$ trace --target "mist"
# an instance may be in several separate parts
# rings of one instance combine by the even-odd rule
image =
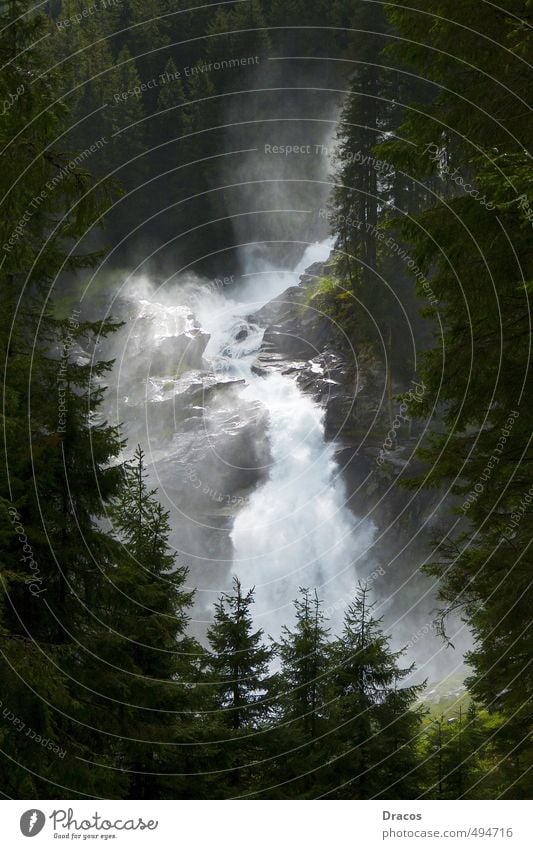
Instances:
[[[258,374],[253,366],[262,348],[265,327],[254,322],[254,313],[298,283],[308,267],[326,263],[335,253],[325,217],[318,214],[327,206],[335,170],[336,128],[343,95],[327,91],[314,69],[298,67],[290,90],[279,97],[283,68],[255,69],[250,91],[225,98],[224,146],[246,153],[223,159],[219,173],[234,242],[217,253],[215,275],[178,270],[166,266],[166,275],[135,270],[118,290],[113,308],[128,322],[114,342],[113,419],[122,423],[131,453],[138,442],[147,451],[151,480],[171,517],[171,542],[181,562],[190,568],[190,586],[197,589],[191,631],[202,640],[220,594],[229,590],[234,575],[256,592],[254,613],[258,624],[275,639],[293,618],[292,602],[301,587],[317,588],[334,633],[340,632],[345,611],[359,581],[367,583],[395,650],[407,646],[406,660],[417,662],[417,679],[439,680],[462,666],[461,652],[448,650],[434,629],[435,589],[419,570],[431,547],[428,533],[409,541],[387,524],[350,487],[354,485],[338,460],[340,446],[326,436],[324,407],[301,389],[289,373]],[[470,639],[465,627],[453,625],[455,644],[464,650]],[[297,150],[288,154],[264,152],[270,148]],[[343,89],[340,77],[331,87]]]

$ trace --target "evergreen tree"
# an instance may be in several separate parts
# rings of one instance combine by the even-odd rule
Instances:
[[[273,766],[273,780],[279,784],[281,794],[294,798],[313,798],[318,795],[322,786],[320,770],[331,756],[330,740],[325,736],[329,728],[330,705],[329,688],[329,657],[328,634],[321,602],[316,593],[304,588],[294,603],[296,618],[294,628],[284,627],[280,641],[276,646],[276,651],[281,661],[281,668],[276,684],[280,714],[278,719],[279,733],[279,745],[282,749]]]
[[[97,162],[93,162],[93,170],[104,174],[113,167],[112,148],[112,109],[115,104],[112,96],[116,91],[113,76],[113,56],[110,43],[106,36],[107,27],[105,14],[92,15],[85,18],[83,24],[61,27],[61,22],[83,13],[85,6],[84,0],[63,0],[57,23],[53,30],[48,48],[51,52],[48,60],[50,65],[57,65],[58,53],[62,60],[58,75],[58,95],[63,96],[73,117],[71,128],[67,136],[67,143],[74,149],[84,150],[99,139],[105,138],[106,143]]]
[[[147,82],[157,76],[164,64],[164,47],[168,44],[167,23],[164,15],[167,10],[165,0],[153,0],[148,4],[142,0],[122,0],[118,9],[116,35],[114,41],[114,48],[117,53],[121,52],[126,46],[135,60],[142,81]],[[155,105],[157,94],[149,89],[147,93],[147,103],[151,106]]]
[[[6,791],[9,795],[57,796],[57,786],[69,793],[114,793],[117,786],[109,772],[98,774],[84,765],[91,752],[78,738],[80,715],[79,693],[69,677],[74,668],[82,617],[80,597],[94,567],[86,544],[94,544],[96,556],[102,548],[102,538],[89,516],[98,515],[99,485],[105,498],[114,490],[113,473],[104,468],[120,447],[114,431],[94,421],[100,397],[94,383],[106,369],[95,362],[91,385],[88,369],[70,356],[80,335],[95,336],[112,328],[58,320],[50,307],[50,292],[60,271],[72,272],[95,264],[99,254],[72,248],[105,209],[109,196],[105,189],[93,190],[92,177],[56,144],[67,126],[66,108],[57,100],[58,70],[44,75],[45,61],[39,46],[46,32],[46,20],[38,13],[27,15],[28,3],[15,1],[2,6],[0,50],[3,62],[2,84],[21,95],[14,108],[5,108],[0,126],[4,163],[1,180],[3,211],[1,227],[3,258],[0,270],[4,307],[0,320],[0,348],[5,414],[2,419],[4,436],[0,497],[9,519],[1,550],[2,586],[1,664],[6,706],[19,726],[7,724],[4,750],[13,765]],[[39,745],[41,738],[52,741],[52,747]],[[68,353],[61,357],[64,342]]]
[[[141,93],[141,79],[137,70],[136,64],[127,46],[124,45],[116,61],[114,72],[110,77],[114,86],[113,99],[110,103],[107,118],[111,135],[118,130],[122,131],[117,143],[117,154],[122,148],[122,156],[116,155],[117,164],[127,164],[128,159],[137,156],[143,149],[145,126],[142,120],[144,116],[144,111]],[[139,172],[139,160],[134,165]],[[126,148],[128,156],[124,157],[124,148]]]
[[[179,140],[176,150],[180,170],[176,173],[180,188],[180,201],[187,199],[176,208],[176,215],[180,225],[179,229],[174,225],[174,231],[181,235],[179,245],[186,255],[198,260],[207,252],[205,247],[209,242],[211,230],[203,225],[211,219],[215,220],[224,217],[223,199],[217,191],[210,193],[210,189],[217,186],[219,177],[216,141],[219,137],[211,129],[220,123],[218,115],[218,101],[213,84],[209,76],[201,73],[191,73],[184,86],[186,103],[183,109],[176,110],[179,115]],[[225,243],[220,233],[222,225],[217,222],[215,239]]]
[[[397,133],[402,138],[383,145],[381,154],[394,163],[405,162],[416,145],[419,157],[409,156],[417,179],[438,179],[442,187],[432,206],[414,220],[402,220],[402,237],[412,244],[413,258],[425,273],[437,300],[442,336],[426,356],[421,374],[428,391],[417,411],[426,416],[437,406],[437,419],[420,455],[429,463],[425,486],[451,485],[462,520],[452,534],[439,539],[439,556],[429,570],[440,579],[443,622],[448,609],[462,610],[473,631],[476,645],[468,657],[474,670],[469,685],[477,701],[494,711],[502,711],[507,720],[497,738],[501,741],[502,775],[512,763],[512,795],[528,793],[529,741],[523,730],[531,724],[529,657],[532,637],[528,624],[531,601],[527,548],[531,535],[531,514],[528,503],[530,421],[526,410],[531,407],[529,371],[529,297],[531,273],[526,176],[528,164],[524,149],[531,144],[531,127],[519,117],[527,89],[522,58],[530,42],[530,32],[516,23],[527,18],[526,2],[487,8],[481,33],[471,28],[472,5],[435,0],[418,13],[416,6],[408,10],[399,3],[391,3],[391,18],[401,38],[408,35],[411,46],[399,43],[395,51],[418,74],[428,76],[442,87],[423,115],[413,111]],[[507,57],[500,63],[486,50],[487,38],[492,38],[498,55]],[[439,15],[439,27],[432,27],[432,15]]]
[[[247,4],[237,3],[229,10],[225,8],[220,9],[214,19],[209,29],[210,36],[214,36],[207,41],[207,56],[214,61],[226,59],[240,59],[257,56],[261,60],[267,55],[270,48],[270,41],[261,5],[257,0],[251,0]],[[240,69],[231,68],[221,72],[217,71],[217,90],[232,89],[238,89],[242,80],[241,70],[244,74],[247,67],[242,65]]]
[[[233,579],[233,593],[222,595],[216,604],[214,620],[207,633],[210,650],[208,658],[208,666],[213,683],[213,707],[217,711],[218,727],[217,732],[226,738],[223,763],[225,771],[229,771],[229,784],[227,792],[230,796],[245,785],[252,786],[257,779],[252,765],[264,757],[264,737],[262,730],[271,712],[271,704],[269,700],[270,680],[269,665],[273,652],[263,644],[264,633],[262,629],[254,630],[250,608],[254,600],[253,588],[244,594],[238,577]]]
[[[332,767],[332,786],[337,785],[340,798],[353,797],[362,799],[382,796],[386,798],[413,798],[421,790],[419,744],[421,713],[414,705],[423,685],[400,686],[401,682],[413,672],[413,665],[403,669],[397,664],[403,653],[390,650],[390,638],[384,635],[377,620],[372,615],[374,604],[370,603],[368,587],[359,585],[354,602],[346,610],[343,633],[332,646],[333,684],[336,696],[334,719],[335,725],[335,757]]]
[[[115,727],[121,738],[120,760],[130,775],[129,796],[133,798],[165,798],[174,793],[190,798],[194,785],[184,777],[188,756],[184,753],[182,743],[195,740],[192,726],[196,704],[195,695],[200,665],[200,647],[186,632],[194,593],[186,588],[188,569],[175,565],[175,556],[168,546],[169,517],[156,498],[156,489],[148,489],[144,453],[139,445],[131,462],[124,463],[123,484],[109,513],[122,547],[110,572],[104,605],[106,628],[95,652],[99,661],[92,680],[99,680],[101,664],[111,664],[110,672],[104,678],[108,697],[121,701],[116,721],[106,699],[101,699],[101,727]]]
[[[527,798],[531,792],[531,592],[528,554],[531,535],[529,334],[531,281],[531,125],[524,120],[528,91],[524,60],[530,50],[529,3],[521,0],[484,5],[481,25],[474,0],[392,0],[386,5],[345,0],[261,4],[258,0],[190,10],[187,2],[124,0],[67,27],[60,22],[84,11],[83,0],[54,0],[44,17],[24,0],[0,2],[0,144],[5,162],[2,171],[0,362],[3,389],[0,485],[0,632],[2,792],[9,797],[200,798],[247,796],[295,798]],[[335,316],[359,352],[371,346],[402,380],[412,373],[417,348],[429,347],[419,376],[427,391],[410,411],[429,417],[430,430],[419,453],[428,471],[411,485],[451,490],[460,522],[438,537],[438,554],[427,570],[439,580],[443,636],[448,612],[460,610],[473,633],[469,706],[432,720],[416,705],[421,687],[408,684],[413,668],[392,650],[362,586],[347,611],[343,631],[331,640],[319,598],[304,589],[295,603],[296,619],[272,650],[251,618],[252,593],[238,583],[218,600],[205,651],[188,633],[193,592],[169,545],[169,517],[149,485],[143,450],[121,465],[124,442],[101,414],[110,363],[100,354],[114,321],[88,321],[83,307],[67,313],[79,277],[101,259],[94,230],[115,195],[106,181],[96,184],[92,175],[117,170],[128,194],[106,226],[114,241],[162,208],[152,177],[164,174],[164,201],[176,210],[142,226],[155,245],[180,237],[180,252],[195,259],[228,243],[231,224],[202,225],[224,217],[230,206],[220,187],[220,130],[228,102],[246,102],[247,116],[263,117],[266,101],[277,104],[278,93],[222,97],[247,85],[256,67],[209,71],[209,62],[269,54],[272,40],[298,56],[350,58],[350,93],[341,117],[332,221],[338,257],[313,302]],[[420,304],[441,335],[429,339],[426,322],[413,317]]]
[[[151,122],[157,125],[160,132],[164,131],[165,127],[171,130],[172,138],[178,137],[181,133],[182,117],[182,110],[174,108],[185,103],[185,96],[181,74],[172,58],[166,62],[163,74],[159,78],[159,92],[157,102],[157,109],[158,121]],[[172,116],[166,114],[168,110],[175,110]],[[168,121],[171,116],[173,121]]]
[[[183,159],[186,142],[180,138],[184,135],[186,100],[180,72],[172,58],[170,58],[158,80],[158,98],[155,112],[149,120],[147,128],[150,140],[150,149],[149,160],[153,175],[152,185],[153,191],[158,186],[164,187],[166,202],[164,207],[171,206],[163,214],[157,218],[161,242],[172,241],[181,231],[187,229],[188,217],[182,205],[175,206],[183,196],[183,186],[188,184],[186,163]],[[191,184],[189,193],[193,195],[194,189]]]
[[[118,203],[107,221],[107,226],[118,233],[126,235],[125,250],[130,242],[128,236],[136,241],[139,237],[137,228],[143,223],[146,216],[147,190],[138,188],[146,181],[149,171],[147,157],[142,155],[146,150],[147,122],[143,120],[145,113],[141,88],[142,82],[134,60],[126,44],[120,52],[113,67],[106,76],[107,104],[104,114],[104,122],[108,141],[107,156],[108,166],[116,175],[126,190],[125,197]]]
[[[335,273],[339,283],[329,293],[325,306],[340,322],[358,352],[362,353],[369,348],[382,361],[387,385],[387,420],[384,424],[387,433],[393,418],[393,381],[408,382],[414,375],[416,357],[413,341],[421,338],[425,329],[418,313],[421,304],[416,297],[407,268],[409,258],[400,239],[388,237],[385,229],[400,213],[413,213],[422,201],[415,183],[376,154],[376,144],[394,135],[400,121],[404,99],[424,93],[423,86],[387,61],[385,49],[389,42],[390,27],[383,8],[377,4],[357,4],[346,16],[347,25],[355,32],[349,32],[347,52],[351,59],[350,91],[342,112],[337,134],[335,187],[332,194],[331,224],[336,241]]]
[[[390,74],[384,72],[378,77],[379,54],[387,42],[377,34],[388,29],[382,6],[365,4],[357,6],[357,11],[351,21],[352,27],[360,28],[361,32],[352,46],[353,54],[357,56],[358,63],[352,75],[350,94],[342,114],[338,131],[339,143],[338,156],[339,184],[333,192],[337,226],[337,246],[343,252],[338,260],[340,273],[348,281],[350,290],[359,293],[358,280],[364,287],[368,298],[377,285],[375,274],[377,265],[375,228],[377,224],[379,199],[378,194],[379,179],[372,152],[385,128],[388,101],[392,92]]]
[[[210,665],[218,684],[218,708],[224,712],[224,723],[234,730],[257,727],[258,720],[266,712],[264,697],[268,687],[268,667],[271,651],[263,645],[263,629],[254,630],[250,609],[254,594],[253,588],[244,595],[238,578],[233,579],[234,594],[224,594],[216,604],[214,621],[206,633],[211,648]]]
[[[458,799],[469,799],[492,798],[499,793],[498,760],[497,749],[492,742],[498,734],[501,719],[498,715],[479,710],[473,701],[466,709],[460,704],[450,717],[442,715],[430,720],[425,737],[424,754],[427,770],[423,797],[439,799],[447,798]]]

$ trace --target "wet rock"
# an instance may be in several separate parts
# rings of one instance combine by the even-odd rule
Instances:
[[[249,330],[248,326],[244,326],[235,334],[234,338],[236,342],[238,342],[242,341],[247,338],[249,334]]]
[[[249,321],[262,327],[268,327],[268,325],[285,320],[293,315],[294,306],[297,304],[303,304],[307,297],[306,291],[300,286],[292,286],[287,289],[279,296],[270,301],[255,313],[248,317]]]
[[[202,357],[211,335],[199,330],[194,329],[180,335],[166,338],[161,341],[154,350],[150,360],[149,371],[150,375],[169,375],[176,374],[189,369],[200,369],[202,365]]]
[[[120,353],[120,359],[127,373],[133,371],[134,381],[151,376],[177,376],[190,369],[200,369],[204,368],[203,355],[211,335],[204,331],[197,319],[188,307],[179,305],[173,306],[141,299],[131,304],[125,314],[128,326],[128,333],[124,348]]]
[[[252,316],[255,322],[265,327],[263,342],[252,369],[256,374],[264,376],[276,371],[291,376],[305,393],[309,393],[324,409],[325,437],[338,445],[337,457],[349,494],[349,502],[356,515],[370,515],[380,525],[397,535],[401,528],[408,533],[417,527],[428,500],[417,498],[405,509],[406,491],[397,486],[397,479],[407,470],[417,472],[417,462],[413,458],[414,445],[405,443],[408,435],[401,433],[403,444],[381,464],[383,444],[390,427],[390,411],[385,369],[372,351],[361,348],[356,361],[333,322],[311,307],[309,288],[325,271],[320,262],[302,276],[300,286],[291,287]],[[408,386],[394,380],[391,390],[393,396],[406,391]],[[387,533],[382,548],[387,549]],[[393,415],[397,405],[393,400]]]
[[[152,440],[169,440],[178,429],[191,430],[204,415],[215,395],[221,393],[229,393],[237,386],[242,387],[245,383],[244,379],[230,378],[222,381],[216,374],[197,371],[192,371],[178,379],[150,377],[137,386],[131,384],[130,389],[132,394],[123,396],[118,405],[119,420],[127,422],[125,429],[129,439],[142,438],[146,431]]]

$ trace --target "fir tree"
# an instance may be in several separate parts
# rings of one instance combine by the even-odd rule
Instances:
[[[144,138],[145,126],[142,120],[144,116],[144,111],[141,93],[141,79],[137,70],[135,61],[131,56],[129,49],[126,44],[122,49],[116,61],[113,74],[110,76],[114,89],[106,118],[109,124],[110,136],[117,131],[121,131],[120,137],[116,143],[118,156],[115,157],[117,164],[127,164],[128,159],[136,157],[144,148]],[[128,152],[128,157],[124,158],[124,147]],[[139,171],[139,159],[134,165]]]
[[[247,4],[237,3],[229,11],[223,8],[218,11],[209,29],[210,38],[207,44],[207,56],[214,61],[219,61],[223,59],[242,59],[250,57],[262,59],[267,55],[270,48],[270,41],[261,5],[257,0],[251,0]],[[237,89],[247,66],[243,66],[239,69],[231,68],[222,72],[217,71],[218,78],[217,85],[218,90]]]
[[[114,40],[114,49],[118,54],[126,46],[136,61],[141,79],[144,83],[156,77],[164,63],[163,54],[163,48],[168,44],[167,21],[165,17],[166,5],[164,0],[153,0],[148,4],[140,0],[122,0],[117,13],[117,34]],[[157,95],[150,90],[147,94],[147,103],[152,107],[155,103]]]
[[[245,593],[238,578],[233,579],[233,593],[222,595],[216,604],[214,620],[207,633],[210,650],[208,657],[208,668],[212,684],[212,709],[216,711],[217,724],[213,730],[219,739],[225,740],[218,761],[214,761],[227,777],[227,786],[223,795],[232,796],[238,791],[255,787],[261,780],[261,772],[254,766],[265,758],[265,738],[262,730],[271,714],[269,665],[273,651],[263,644],[264,635],[262,629],[254,630],[250,608],[254,600],[254,588]]]
[[[339,788],[336,792],[340,797],[371,798],[377,797],[414,798],[421,784],[419,769],[419,744],[421,713],[414,705],[423,685],[401,686],[401,682],[413,672],[413,666],[401,668],[398,662],[404,652],[393,652],[390,648],[390,639],[380,630],[380,622],[371,615],[374,605],[369,600],[369,589],[359,584],[355,599],[346,611],[342,636],[332,645],[333,685],[336,696],[335,707],[335,757],[332,767],[332,775]]]
[[[265,705],[264,697],[268,687],[268,666],[271,652],[263,643],[263,629],[254,630],[250,609],[253,602],[254,588],[244,594],[239,578],[233,578],[233,594],[224,594],[216,604],[214,621],[206,633],[211,648],[210,666],[218,684],[218,705],[224,716],[224,724],[236,731],[245,728],[257,727],[258,720],[268,709]]]
[[[497,747],[492,743],[499,732],[500,717],[481,710],[472,702],[466,707],[461,703],[447,716],[442,715],[430,718],[425,730],[423,755],[427,766],[426,778],[423,796],[430,798],[474,799],[491,798],[498,794],[499,781]]]
[[[18,108],[5,111],[0,128],[5,167],[2,173],[4,255],[0,276],[5,299],[0,324],[0,348],[4,395],[9,407],[2,423],[5,436],[0,497],[10,519],[1,552],[3,600],[1,634],[2,673],[6,700],[20,725],[7,728],[5,752],[15,766],[8,785],[15,795],[57,796],[57,786],[74,795],[88,793],[114,794],[118,786],[108,772],[98,774],[84,766],[91,752],[78,735],[82,713],[76,679],[77,638],[83,630],[85,593],[94,565],[86,545],[93,544],[96,557],[102,549],[102,538],[93,520],[101,504],[100,483],[104,499],[114,490],[113,474],[105,468],[120,446],[115,432],[93,419],[99,405],[99,392],[94,383],[107,367],[95,362],[92,380],[86,362],[71,356],[81,335],[94,336],[112,329],[59,320],[50,307],[50,292],[60,270],[72,272],[95,264],[99,254],[72,248],[105,210],[109,195],[101,189],[93,192],[91,176],[57,145],[67,125],[67,110],[57,99],[58,71],[42,75],[46,63],[38,46],[47,29],[41,14],[28,15],[25,2],[4,3],[0,51],[6,63],[2,79],[23,91]],[[43,737],[58,742],[57,752],[32,742]],[[59,355],[68,339],[66,357]],[[64,424],[58,420],[66,412]]]
[[[301,589],[300,596],[294,601],[296,620],[294,628],[284,627],[280,641],[276,646],[276,651],[281,661],[281,668],[276,683],[279,708],[279,745],[282,750],[273,766],[273,780],[280,785],[280,792],[294,798],[312,798],[319,794],[321,783],[320,769],[325,765],[331,752],[327,735],[330,713],[329,680],[329,659],[328,632],[320,599],[308,589]]]
[[[123,740],[120,758],[130,775],[129,795],[133,798],[163,798],[178,791],[180,796],[190,796],[192,788],[185,778],[173,778],[174,774],[186,772],[187,757],[180,743],[194,739],[192,724],[195,713],[196,684],[200,667],[200,647],[186,632],[194,593],[186,588],[188,569],[175,565],[175,556],[168,546],[169,516],[156,499],[156,490],[148,487],[144,453],[139,445],[131,462],[125,463],[123,484],[110,512],[114,527],[122,547],[109,577],[105,603],[107,628],[99,645],[98,657],[105,663],[112,663],[112,675],[109,680],[109,696],[120,699],[117,730]],[[104,698],[102,702],[102,722],[109,727],[110,707]]]

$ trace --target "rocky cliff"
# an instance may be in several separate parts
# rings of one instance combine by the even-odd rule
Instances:
[[[384,365],[368,350],[355,352],[355,346],[329,316],[316,308],[313,292],[317,280],[324,272],[323,264],[315,264],[303,275],[298,286],[293,286],[249,317],[250,321],[264,328],[263,340],[259,354],[252,368],[258,374],[264,375],[277,370],[294,378],[303,391],[310,394],[325,410],[325,437],[338,445],[337,458],[345,476],[352,506],[358,512],[371,509],[381,525],[392,523],[407,530],[420,518],[421,504],[410,501],[408,493],[396,485],[401,474],[419,472],[419,465],[413,455],[421,430],[420,424],[409,420],[399,395],[413,391],[413,386],[392,376],[389,387]]]

